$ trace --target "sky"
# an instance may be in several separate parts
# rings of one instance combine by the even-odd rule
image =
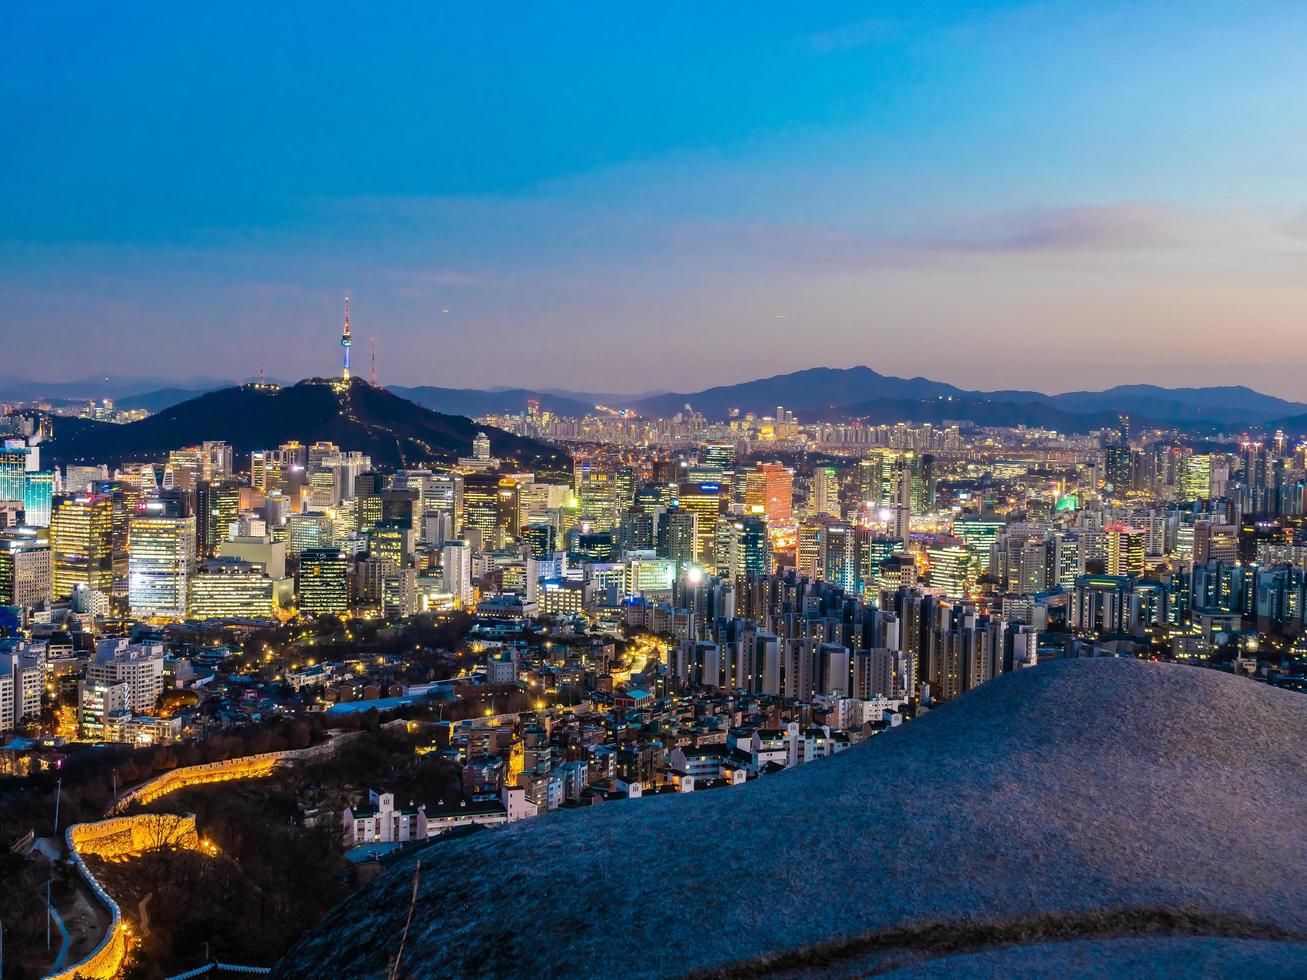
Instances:
[[[1081,389],[1124,383],[1241,384],[1300,400],[1307,357],[1307,3],[1205,2],[606,3],[561,5],[420,3],[136,4],[15,0],[0,12],[5,48],[0,77],[0,333],[7,355],[0,374],[60,381],[96,375],[173,378],[323,375],[338,370],[342,293],[350,291],[358,374],[374,336],[381,383],[613,391],[690,390],[816,366],[868,365],[885,374],[925,376],[971,388]]]

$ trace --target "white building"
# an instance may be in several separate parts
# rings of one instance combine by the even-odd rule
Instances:
[[[424,806],[395,809],[394,793],[369,790],[369,804],[346,808],[343,813],[344,841],[346,847],[375,843],[401,843],[427,839],[428,827]]]
[[[143,714],[152,710],[163,692],[164,648],[161,643],[146,643],[132,644],[125,638],[108,638],[100,641],[94,658],[87,668],[86,681],[106,685],[120,683],[126,684],[126,707],[134,713]]]
[[[672,750],[668,759],[672,772],[681,777],[679,791],[686,792],[718,785],[744,785],[747,778],[746,768],[730,758],[731,750],[722,744],[696,747],[678,747]]]
[[[520,787],[506,787],[501,791],[501,798],[509,823],[537,816],[540,810],[535,803],[527,799],[526,790]]]
[[[453,595],[461,606],[469,605],[473,599],[472,577],[472,548],[466,540],[446,541],[442,549],[442,567],[444,591]]]
[[[475,796],[470,800],[461,799],[452,805],[437,804],[427,815],[428,836],[433,837],[457,828],[475,825],[490,827],[506,824],[509,820],[506,808],[503,802],[492,794]]]
[[[171,744],[180,740],[182,731],[182,720],[180,716],[164,717],[145,715],[135,715],[128,711],[119,711],[104,716],[103,741],[123,743],[140,746]]]
[[[43,667],[38,660],[18,654],[0,654],[0,732],[14,731],[24,718],[40,716]]]
[[[859,699],[847,697],[817,698],[817,703],[830,708],[832,714],[827,718],[831,726],[841,731],[853,731],[862,728],[864,724],[886,722],[893,726],[902,722],[901,712],[907,703],[906,699],[885,697],[878,695],[867,699]]]

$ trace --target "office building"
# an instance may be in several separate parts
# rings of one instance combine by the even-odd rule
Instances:
[[[113,591],[115,571],[114,520],[114,503],[110,496],[102,494],[85,494],[64,500],[52,515],[50,533],[53,568],[53,594],[56,599],[69,597],[77,585],[84,585],[94,591],[109,595]],[[126,537],[124,533],[122,555],[126,555]]]
[[[240,509],[240,485],[236,481],[224,480],[219,482],[202,481],[196,486],[195,505],[197,552],[200,557],[208,558],[216,555],[220,544],[230,536],[232,527],[238,520]]]
[[[51,521],[55,473],[49,470],[28,471],[24,477],[23,499],[25,524],[34,527],[48,527]]]
[[[314,548],[301,552],[297,580],[298,607],[301,612],[312,615],[332,614],[341,615],[348,613],[350,606],[350,580],[352,568],[351,560],[345,552],[332,548]]]
[[[194,516],[187,513],[181,498],[161,498],[144,501],[130,518],[128,534],[128,602],[132,615],[144,619],[182,619],[186,617],[190,582],[196,559],[196,522]]]
[[[793,473],[781,463],[758,463],[746,477],[745,492],[745,506],[748,513],[761,514],[771,523],[791,520],[793,513]]]
[[[235,557],[209,559],[199,563],[190,584],[189,618],[202,620],[216,618],[270,618],[274,612],[274,583],[262,567]]]
[[[722,517],[723,502],[722,485],[717,482],[681,483],[678,490],[678,505],[681,510],[696,515],[696,529],[695,561],[712,571],[716,565],[716,545],[718,525]]]

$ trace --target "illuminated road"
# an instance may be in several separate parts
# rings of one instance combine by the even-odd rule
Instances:
[[[649,665],[651,660],[665,662],[669,647],[666,641],[645,635],[638,635],[632,638],[626,666],[612,672],[614,685],[629,684],[631,676],[643,673]]]

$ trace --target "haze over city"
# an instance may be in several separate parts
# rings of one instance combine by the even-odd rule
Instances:
[[[20,4],[7,12],[12,44],[0,69],[0,120],[12,137],[0,161],[0,331],[22,339],[31,370],[52,381],[101,373],[175,378],[325,375],[344,289],[353,292],[357,333],[378,338],[379,370],[386,383],[548,387],[602,391],[690,390],[816,365],[869,364],[885,374],[925,375],[971,388],[1079,389],[1145,381],[1177,385],[1239,383],[1297,398],[1307,253],[1301,184],[1307,69],[1298,51],[1307,16],[1302,4],[1188,4],[1180,17],[1171,3],[942,3],[731,8],[557,11],[287,4],[270,9]],[[933,356],[961,344],[986,352],[963,360]],[[686,356],[649,358],[660,347]]]

